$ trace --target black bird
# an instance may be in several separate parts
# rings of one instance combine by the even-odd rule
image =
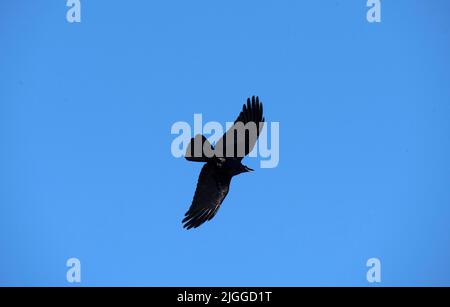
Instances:
[[[232,177],[242,173],[253,171],[252,169],[246,166],[241,163],[242,159],[251,152],[262,129],[264,124],[263,107],[258,97],[253,96],[251,100],[247,98],[247,104],[244,104],[242,110],[232,126],[217,142],[215,149],[203,135],[198,135],[191,139],[187,149],[185,158],[190,161],[201,162],[206,162],[200,173],[193,201],[182,222],[187,229],[196,228],[205,222],[210,220],[215,216],[228,192]],[[248,127],[253,125],[255,134],[245,130],[239,130],[242,124]],[[230,155],[226,150],[226,144],[232,145],[234,150]],[[204,149],[210,149],[208,155]],[[201,145],[199,154],[199,145]]]

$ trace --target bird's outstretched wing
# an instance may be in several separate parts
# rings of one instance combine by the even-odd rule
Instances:
[[[182,221],[183,227],[188,229],[197,227],[214,217],[227,194],[228,194],[231,178],[218,171],[214,164],[206,163],[203,167],[200,173],[193,201],[188,211],[186,212],[185,217]]]
[[[250,98],[247,99],[247,103],[243,105],[243,108],[233,125],[216,143],[216,153],[218,152],[222,153],[222,157],[231,158],[235,158],[241,160],[252,151],[263,127],[265,119],[263,116],[263,106],[260,102],[258,96],[253,96],[250,101]],[[231,145],[234,149],[231,156],[227,151],[227,146]],[[251,134],[252,124],[254,129]],[[242,129],[243,126],[249,129]]]

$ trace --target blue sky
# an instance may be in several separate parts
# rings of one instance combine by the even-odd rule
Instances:
[[[81,24],[67,23],[65,1],[19,0],[0,3],[0,285],[70,285],[66,280],[66,259],[77,256],[81,262],[82,285],[274,286],[319,285],[366,285],[366,260],[375,256],[381,260],[382,285],[450,285],[450,137],[450,2],[446,0],[418,1],[382,1],[382,23],[372,25],[366,21],[366,1],[128,1],[81,1]],[[234,178],[229,194],[214,220],[193,231],[185,231],[180,222],[192,199],[201,165],[172,157],[170,128],[175,121],[193,122],[193,113],[203,113],[203,121],[233,121],[247,96],[259,95],[264,103],[266,120],[280,122],[280,163],[275,169],[259,169],[259,159],[247,158],[244,163],[258,170]]]

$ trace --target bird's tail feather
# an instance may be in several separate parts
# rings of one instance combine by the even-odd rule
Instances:
[[[213,156],[214,147],[210,143],[205,136],[199,134],[192,138],[187,148],[186,152],[185,157],[188,161],[199,162],[208,162]]]

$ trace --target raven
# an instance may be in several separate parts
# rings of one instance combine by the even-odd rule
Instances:
[[[263,107],[258,97],[253,96],[251,100],[248,98],[234,124],[217,142],[214,148],[203,135],[198,135],[192,138],[187,148],[185,158],[189,161],[202,162],[206,162],[203,167],[200,173],[192,203],[183,220],[182,219],[183,227],[188,229],[195,228],[210,220],[215,216],[228,192],[232,177],[242,173],[253,171],[254,170],[242,164],[241,160],[251,152],[263,127],[265,119],[263,116]]]

